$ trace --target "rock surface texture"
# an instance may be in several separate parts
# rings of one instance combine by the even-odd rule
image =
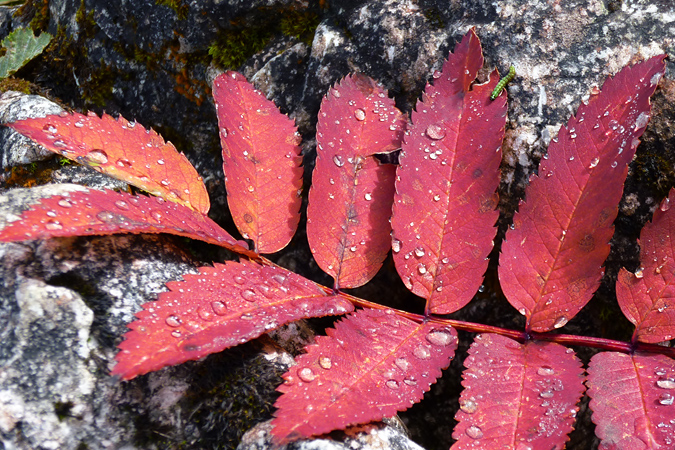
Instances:
[[[211,217],[236,236],[227,211],[215,109],[210,96],[210,82],[223,68],[238,70],[296,121],[304,139],[305,194],[313,165],[316,113],[328,87],[350,72],[362,72],[382,82],[404,112],[411,112],[423,88],[464,33],[472,26],[482,41],[486,62],[483,78],[496,66],[503,75],[513,63],[518,76],[508,87],[509,109],[502,167],[500,239],[549,141],[596,85],[625,65],[662,53],[675,54],[675,5],[669,0],[574,0],[559,2],[539,0],[228,0],[30,0],[17,11],[0,7],[0,34],[27,22],[56,36],[47,51],[16,75],[36,83],[62,106],[39,97],[7,92],[0,97],[0,122],[5,123],[31,115],[58,113],[63,107],[122,115],[157,131],[187,155],[205,181],[211,198]],[[280,376],[293,361],[278,345],[297,353],[298,344],[288,337],[312,339],[305,323],[293,324],[270,339],[264,338],[204,359],[169,368],[122,383],[108,377],[118,343],[139,307],[166,289],[164,284],[211,262],[233,257],[220,250],[164,235],[65,238],[0,245],[0,450],[165,449],[268,448],[266,424],[241,437],[246,430],[270,418]],[[666,75],[653,100],[652,119],[630,169],[603,285],[589,305],[565,330],[588,335],[621,315],[612,293],[618,267],[637,267],[639,231],[675,180],[675,66],[668,61]],[[37,199],[82,187],[124,189],[127,185],[56,157],[4,129],[0,130],[0,228]],[[291,445],[295,448],[414,449],[440,450],[449,448],[468,338],[461,335],[457,358],[421,404],[400,415],[416,444],[395,427],[376,428],[354,437],[337,436],[337,443],[324,440]],[[485,289],[456,318],[514,328],[521,317],[505,302],[496,286],[495,267],[489,268]],[[387,297],[394,306],[409,310],[420,305],[398,279],[391,263],[374,280],[355,294],[376,301]],[[274,256],[275,262],[317,281],[330,282],[311,259],[302,224],[290,247]],[[589,412],[584,404],[567,449],[597,449]]]

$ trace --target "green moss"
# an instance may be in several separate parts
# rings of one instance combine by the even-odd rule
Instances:
[[[29,94],[33,92],[32,86],[30,82],[20,78],[8,77],[0,80],[0,92],[4,92],[9,90],[21,92],[27,94]]]
[[[316,29],[320,22],[319,16],[313,12],[309,11],[290,11],[283,16],[280,22],[280,30],[285,35],[295,37],[308,45],[311,45]]]
[[[14,12],[14,17],[24,23],[28,23],[32,30],[37,34],[47,30],[50,18],[49,7],[49,0],[28,0]]]
[[[215,42],[211,44],[208,50],[208,54],[213,58],[213,62],[218,66],[228,69],[235,69],[239,67],[249,58],[255,54],[263,50],[273,35],[273,30],[268,27],[260,27],[258,28],[250,28],[238,30],[222,30],[218,35]]]
[[[188,6],[181,0],[157,0],[154,2],[158,5],[163,5],[168,7],[172,9],[176,14],[179,20],[186,20],[188,13]]]

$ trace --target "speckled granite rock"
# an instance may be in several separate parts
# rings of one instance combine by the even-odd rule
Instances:
[[[503,74],[513,62],[519,74],[509,86],[509,111],[501,193],[502,233],[550,140],[593,87],[626,64],[675,49],[675,6],[669,1],[572,0],[563,2],[506,0],[336,0],[322,3],[286,0],[171,2],[148,0],[50,0],[45,29],[60,37],[54,51],[21,72],[73,108],[120,113],[160,132],[186,154],[206,181],[213,205],[211,216],[228,227],[215,113],[208,87],[216,71],[207,50],[226,31],[250,29],[290,11],[315,12],[318,25],[308,41],[278,31],[262,49],[236,67],[296,120],[304,136],[305,166],[313,166],[313,137],[319,103],[328,86],[350,72],[361,71],[383,82],[404,112],[410,112],[427,81],[468,28],[475,25],[486,59],[484,78],[495,65]],[[9,323],[0,334],[0,447],[21,449],[76,448],[235,448],[244,429],[269,417],[279,376],[290,362],[271,362],[261,355],[260,342],[118,384],[106,375],[128,319],[168,281],[224,255],[203,246],[189,246],[178,238],[159,236],[65,238],[51,241],[0,245],[0,323]],[[613,276],[622,264],[635,269],[637,254],[635,239],[660,198],[675,182],[675,86],[672,62],[654,99],[653,117],[631,167],[603,286],[594,300],[565,330],[579,332],[622,325],[613,295]],[[448,449],[460,387],[462,363],[471,336],[461,335],[458,356],[422,403],[401,415],[414,440],[429,450]],[[457,318],[517,328],[520,318],[500,296],[493,267],[488,272],[485,289]],[[408,294],[389,264],[374,282],[354,293],[372,300],[385,299],[401,307],[414,308],[418,300]],[[311,259],[302,229],[289,248],[273,256],[279,263],[315,280],[329,282]],[[51,167],[47,182],[76,182],[95,187],[110,187],[100,174],[79,166]],[[597,449],[590,416],[584,403],[567,449]],[[25,205],[45,193],[34,190],[1,190],[0,224],[16,213],[4,208],[6,199]],[[4,167],[36,161],[22,156],[3,162]],[[50,309],[46,299],[61,299]],[[611,319],[603,323],[599,309]],[[47,189],[73,189],[54,185]]]

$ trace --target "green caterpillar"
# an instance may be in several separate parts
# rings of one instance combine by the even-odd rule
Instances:
[[[494,89],[490,96],[490,100],[495,100],[506,86],[516,75],[515,68],[513,65],[511,65],[507,74],[502,78],[500,80]]]

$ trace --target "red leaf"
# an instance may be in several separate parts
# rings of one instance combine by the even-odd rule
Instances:
[[[303,171],[299,145],[301,140],[293,121],[281,113],[272,101],[268,100],[241,75],[235,72],[227,72],[217,77],[212,87],[217,109],[228,203],[235,224],[244,237],[254,241],[256,251],[260,253],[273,253],[285,247],[295,233],[300,217],[302,178]]]
[[[670,209],[671,202],[675,203],[675,189],[672,189],[668,198],[663,201],[660,208],[655,211],[652,222],[645,225],[641,232],[640,241],[642,267],[634,274],[622,268],[618,276],[616,290],[619,304],[624,314],[636,327],[634,338],[643,342],[654,343],[672,339],[675,335],[675,209]]]
[[[602,441],[599,447],[604,450],[637,449],[672,449],[675,445],[675,361],[665,356],[638,353],[631,355],[613,352],[604,352],[594,355],[590,362],[588,370],[588,394],[591,399],[590,406],[593,411],[592,419],[596,426],[596,434]]]
[[[460,397],[460,409],[454,417],[458,422],[452,437],[458,441],[450,448],[454,450],[465,449],[564,449],[568,433],[572,430],[578,408],[577,404],[583,392],[583,370],[580,362],[572,350],[555,343],[530,341],[522,345],[508,338],[493,334],[477,335],[464,364],[468,369],[464,371],[462,384],[465,388]]]
[[[494,225],[498,217],[496,191],[500,178],[499,168],[506,113],[506,95],[490,101],[490,95],[499,80],[495,71],[487,84],[470,86],[484,62],[479,41],[472,28],[444,65],[442,73],[435,75],[434,86],[427,85],[422,102],[418,103],[412,117],[413,127],[405,137],[400,158],[392,220],[394,260],[399,274],[408,288],[414,293],[428,300],[427,309],[433,313],[442,314],[454,312],[469,302],[481,285],[496,231]]]
[[[390,247],[389,239],[391,207],[394,191],[395,165],[380,165],[372,155],[391,151],[399,148],[406,120],[380,85],[364,75],[357,74],[346,77],[327,94],[322,103],[317,128],[317,155],[312,184],[309,194],[307,233],[311,250],[319,266],[334,278],[336,288],[353,288],[365,284],[377,273]]]
[[[125,335],[127,339],[119,345],[120,351],[116,357],[118,363],[111,373],[126,380],[168,366],[199,358],[248,341],[289,322],[304,318],[340,314],[353,311],[353,305],[346,299],[294,273],[275,266],[263,266],[250,262],[229,262],[211,267],[201,267],[198,275],[185,275],[184,280],[166,283],[171,292],[160,293],[157,301],[146,303],[143,310],[136,314],[138,319],[128,326],[132,329]]]
[[[613,221],[616,216],[629,163],[649,118],[650,106],[649,99],[665,69],[662,55],[623,70],[606,81],[600,94],[591,96],[587,105],[582,104],[578,111],[558,133],[558,141],[553,141],[549,147],[548,158],[541,161],[538,178],[533,175],[526,199],[514,217],[513,228],[507,232],[500,261],[499,275],[503,291],[510,303],[527,317],[527,329],[542,332],[563,326],[588,302],[599,285],[603,272],[602,265],[609,253],[609,241],[613,234]]]
[[[165,233],[184,236],[224,247],[234,251],[252,256],[257,256],[248,250],[246,242],[236,240],[205,215],[177,203],[168,202],[159,197],[134,196],[123,192],[89,190],[88,192],[75,192],[65,196],[59,195],[43,199],[29,210],[24,212],[19,220],[10,223],[0,231],[0,241],[7,242],[49,238],[54,237],[92,235],[104,235],[124,233]]]
[[[334,329],[328,329],[326,337],[317,337],[316,344],[306,347],[307,352],[296,359],[297,364],[284,375],[286,382],[277,389],[283,393],[276,403],[277,410],[273,435],[282,443],[347,427],[352,424],[365,423],[385,417],[407,408],[419,400],[441,374],[441,370],[449,365],[458,343],[455,329],[430,323],[418,324],[396,314],[391,310],[364,309],[357,312],[338,322]]]
[[[33,118],[18,121],[7,125],[48,149],[112,177],[122,180],[153,194],[184,205],[204,214],[209,210],[209,197],[201,178],[183,153],[178,153],[171,142],[166,142],[154,130],[147,130],[142,126],[134,122],[129,122],[120,116],[117,120],[106,114],[100,118],[91,111],[87,116],[78,113],[54,115],[43,118]]]

